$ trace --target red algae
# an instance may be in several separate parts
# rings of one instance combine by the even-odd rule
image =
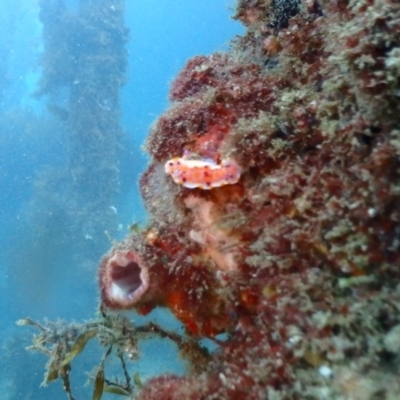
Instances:
[[[150,379],[138,395],[138,399],[364,399],[393,399],[399,397],[400,305],[400,160],[400,101],[400,3],[389,0],[276,2],[239,0],[235,16],[249,28],[244,37],[236,38],[229,53],[197,57],[190,59],[171,86],[171,106],[155,123],[145,144],[151,161],[140,182],[143,198],[152,217],[146,230],[131,235],[113,248],[102,264],[101,272],[119,252],[131,252],[140,266],[130,270],[137,278],[123,275],[123,287],[139,287],[138,274],[145,269],[148,280],[146,291],[130,305],[141,313],[158,306],[169,308],[193,337],[214,339],[217,334],[226,333],[227,337],[211,355],[207,366],[184,377],[169,375]],[[165,162],[186,152],[217,163],[230,158],[240,166],[241,176],[236,183],[206,190],[179,186],[164,173]],[[105,297],[102,285],[104,307],[117,308]]]

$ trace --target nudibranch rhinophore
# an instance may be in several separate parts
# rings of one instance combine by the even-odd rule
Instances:
[[[165,167],[165,172],[173,178],[174,182],[188,188],[198,188],[207,190],[222,186],[229,184],[234,184],[238,182],[241,174],[241,170],[238,164],[232,160],[223,160],[219,165],[211,160],[201,160],[187,159],[185,156],[180,158],[174,158],[166,162]]]

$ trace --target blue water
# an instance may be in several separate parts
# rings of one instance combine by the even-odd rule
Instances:
[[[45,98],[32,97],[41,75],[40,55],[43,51],[42,27],[38,17],[40,0],[0,0],[0,256],[0,340],[3,356],[0,360],[0,399],[66,399],[59,382],[53,383],[47,388],[38,388],[43,376],[45,357],[25,352],[24,347],[28,344],[34,330],[15,326],[15,320],[29,316],[38,320],[79,320],[93,317],[98,301],[96,275],[98,259],[111,247],[110,240],[122,238],[133,221],[145,222],[146,214],[140,199],[137,181],[146,164],[146,157],[140,149],[151,124],[168,106],[167,94],[172,80],[188,58],[198,54],[207,54],[226,49],[230,39],[242,32],[242,26],[230,19],[235,0],[129,0],[126,5],[125,22],[130,32],[128,70],[128,80],[120,94],[122,112],[120,121],[125,134],[122,139],[117,161],[120,169],[120,188],[109,207],[115,215],[115,226],[106,229],[109,237],[98,231],[104,228],[104,221],[90,218],[89,211],[78,212],[70,202],[74,194],[68,186],[69,170],[69,141],[61,122],[48,111]],[[145,377],[165,371],[184,373],[184,367],[178,360],[174,347],[157,340],[144,345],[140,361],[134,368]],[[80,376],[79,372],[90,372],[99,355],[96,349],[90,349],[79,359],[73,373],[74,390],[77,399],[90,398],[90,389],[82,387],[87,376]],[[149,318],[156,318],[166,324],[178,326],[167,313],[158,310]],[[79,0],[64,2],[71,11],[79,10]]]

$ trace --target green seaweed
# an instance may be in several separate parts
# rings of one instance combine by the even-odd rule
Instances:
[[[21,326],[32,326],[40,332],[34,336],[28,350],[33,351],[38,351],[49,357],[43,382],[44,387],[55,380],[61,380],[63,389],[67,394],[69,399],[74,399],[70,385],[69,374],[74,359],[84,351],[88,342],[95,338],[101,346],[107,349],[99,364],[95,369],[96,372],[88,378],[93,384],[93,400],[100,400],[105,392],[123,396],[130,396],[143,385],[138,373],[130,374],[124,355],[127,347],[134,350],[135,354],[139,352],[137,348],[139,341],[157,337],[170,340],[176,344],[182,355],[190,362],[207,358],[208,353],[198,342],[192,338],[182,336],[175,332],[166,330],[155,323],[148,323],[144,325],[137,326],[130,320],[120,315],[110,315],[101,310],[101,316],[97,319],[92,320],[79,324],[66,324],[62,322],[53,323],[49,322],[43,325],[29,318],[18,320],[17,324]],[[112,353],[120,360],[121,371],[123,379],[107,379],[105,372],[106,361]]]

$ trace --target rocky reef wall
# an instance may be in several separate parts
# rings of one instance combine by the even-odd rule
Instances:
[[[220,332],[228,335],[208,361],[202,372],[182,378],[167,376],[151,379],[139,395],[140,399],[238,398],[255,399],[337,398],[350,399],[394,398],[399,394],[400,306],[399,196],[400,114],[400,4],[389,0],[275,2],[240,0],[235,15],[247,28],[247,34],[235,39],[231,52],[191,58],[171,85],[171,107],[155,122],[145,145],[151,161],[139,184],[152,219],[149,226],[116,245],[100,264],[100,284],[104,306],[114,309],[134,308],[143,314],[158,306],[168,307],[182,322],[190,336],[215,338]],[[228,179],[215,186],[227,163],[235,163],[241,174],[238,183],[230,184]]]

